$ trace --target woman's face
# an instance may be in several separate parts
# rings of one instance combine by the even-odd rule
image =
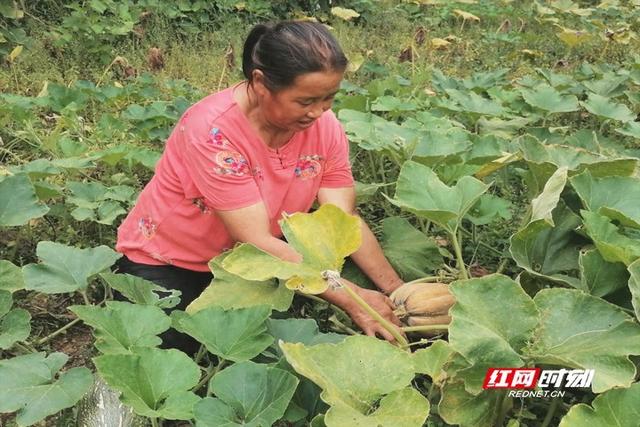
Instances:
[[[258,79],[257,91],[260,95],[262,113],[269,124],[279,129],[290,131],[300,131],[310,127],[323,112],[331,108],[335,95],[338,91],[343,75],[343,71],[323,71],[302,74],[296,78],[291,86],[274,92],[270,91],[261,83],[263,79]]]

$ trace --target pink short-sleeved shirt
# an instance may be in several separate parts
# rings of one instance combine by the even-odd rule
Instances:
[[[263,201],[269,215],[272,234],[278,237],[282,235],[278,222],[283,212],[305,212],[310,209],[321,187],[348,187],[353,185],[348,153],[348,142],[339,121],[329,109],[312,126],[295,134],[287,144],[275,150],[265,145],[253,130],[233,98],[233,87],[204,98],[187,110],[167,141],[164,152],[157,165],[154,176],[141,193],[136,204],[119,228],[116,249],[135,262],[156,265],[169,264],[197,271],[209,271],[208,261],[235,244],[217,215],[215,210],[234,210]]]

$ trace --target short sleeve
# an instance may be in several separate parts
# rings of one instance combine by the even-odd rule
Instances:
[[[327,158],[320,185],[320,187],[332,188],[349,187],[354,185],[354,181],[349,158],[349,143],[342,127],[338,121],[334,118],[335,122],[332,132],[331,142],[327,152]]]
[[[237,209],[257,203],[261,200],[259,189],[253,177],[250,164],[245,153],[225,136],[223,130],[213,125],[202,124],[192,119],[196,112],[191,112],[190,117],[183,119],[180,124],[181,139],[183,140],[183,158],[187,171],[195,185],[204,197],[208,205],[219,210],[230,210]]]

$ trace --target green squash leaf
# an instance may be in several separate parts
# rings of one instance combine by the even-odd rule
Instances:
[[[604,259],[609,262],[621,262],[628,266],[636,260],[640,258],[640,241],[626,236],[611,221],[608,217],[593,212],[581,210],[581,214],[584,221],[584,228],[589,237],[591,238]]]
[[[93,376],[89,370],[83,367],[73,368],[62,374],[56,379],[56,375],[69,358],[64,353],[53,353],[47,357],[44,353],[34,353],[9,359],[0,360],[0,413],[13,412],[18,411],[16,421],[21,426],[29,426],[63,409],[73,406],[89,389],[93,382]]]
[[[578,260],[579,256],[579,248],[583,245],[575,230],[581,225],[580,218],[560,201],[557,208],[553,210],[551,219],[545,216],[540,219],[531,222],[524,228],[512,236],[510,244],[510,251],[517,264],[533,276],[558,283],[577,288],[581,288],[581,281],[573,275],[579,268]],[[544,211],[540,210],[536,215],[543,215]],[[550,225],[551,220],[555,226]]]
[[[412,388],[405,389],[393,391],[381,399],[377,408],[374,412],[365,415],[353,408],[341,402],[336,404],[329,409],[325,416],[324,421],[327,427],[368,427],[372,426],[381,427],[422,427],[430,411],[430,402],[416,390]]]
[[[136,304],[156,306],[160,308],[172,308],[179,304],[181,292],[177,290],[164,288],[150,281],[144,279],[140,277],[128,274],[102,273],[99,276],[113,289],[119,292],[132,302]],[[165,294],[168,296],[160,296]]]
[[[616,120],[624,122],[630,122],[635,120],[635,114],[627,107],[623,104],[616,103],[611,101],[610,98],[593,93],[590,93],[587,101],[581,101],[580,104],[588,111],[593,114],[603,118]]]
[[[41,262],[40,264],[30,264],[22,268],[27,289],[51,294],[78,291],[82,291],[87,287],[89,279],[114,264],[122,255],[105,246],[100,246],[95,248],[81,249],[47,241],[40,241],[37,246],[36,253]]]
[[[185,354],[176,349],[165,350],[150,348],[137,348],[134,354],[113,354],[99,356],[93,359],[98,372],[108,385],[121,392],[121,398],[122,402],[132,407],[136,413],[143,416],[186,420],[193,418],[193,407],[201,399],[189,390],[197,384],[200,377],[200,371],[197,365]]]
[[[628,270],[630,274],[628,285],[631,292],[632,298],[632,304],[634,308],[636,319],[640,320],[640,261],[636,261],[629,265]]]
[[[386,257],[403,280],[408,281],[427,276],[442,266],[443,258],[434,239],[429,237],[414,227],[405,219],[401,217],[387,217],[382,222],[382,234],[380,243]]]
[[[590,173],[587,171],[571,178],[571,184],[578,194],[584,205],[589,210],[607,216],[614,220],[618,220],[622,225],[640,228],[640,179],[629,177],[616,176],[597,178],[592,177]]]
[[[446,384],[441,391],[441,399],[438,405],[439,414],[448,424],[459,425],[462,427],[495,427],[497,415],[500,413],[501,395],[493,390],[483,391],[476,395],[470,393],[466,391],[463,383],[456,382],[451,384]],[[511,406],[513,400],[507,397],[506,405]]]
[[[471,363],[486,370],[486,367],[498,366],[523,367],[522,351],[537,325],[539,313],[534,303],[521,287],[506,276],[496,275],[489,275],[482,278],[455,282],[449,287],[457,302],[450,310],[452,321],[449,327],[449,341],[452,348],[463,356]],[[465,378],[465,382],[470,390],[480,392],[482,384],[482,376]],[[509,310],[498,310],[497,305],[508,300]],[[512,312],[518,312],[518,321],[514,322]],[[475,382],[479,379],[480,383]]]
[[[569,411],[560,422],[559,427],[609,427],[613,426],[622,427],[633,427],[637,426],[640,415],[640,383],[636,383],[627,388],[610,390],[596,397],[590,406],[585,404],[578,404],[571,407]]]
[[[371,410],[375,402],[384,395],[407,387],[414,376],[414,366],[409,354],[387,343],[371,337],[355,335],[345,338],[342,342],[335,344],[320,344],[308,347],[300,343],[281,343],[280,346],[287,360],[296,371],[310,379],[323,389],[322,399],[330,405],[345,405],[365,415]],[[381,376],[381,372],[387,373]]]
[[[531,89],[522,89],[521,92],[525,102],[534,107],[551,113],[557,113],[577,111],[579,109],[577,97],[570,95],[564,95],[562,94],[554,88],[546,84],[542,84]]]
[[[579,262],[581,274],[581,285],[580,289],[592,295],[600,297],[606,296],[627,285],[629,278],[629,274],[624,264],[607,262],[597,250],[592,249],[580,252]]]
[[[23,276],[21,268],[15,265],[7,260],[0,260],[0,290],[5,290],[10,292],[14,292],[18,290],[24,289],[25,285]]]
[[[12,294],[8,291],[4,290],[0,290],[0,349],[9,349],[15,342],[27,339],[30,333],[31,329],[30,321],[31,317],[30,313],[26,310],[19,308],[11,310],[12,302]]]
[[[118,301],[108,301],[105,307],[77,305],[68,308],[86,323],[94,328],[94,335],[96,339],[95,346],[103,354],[129,353],[136,347],[154,347],[160,345],[162,341],[157,335],[169,329],[172,320],[158,307],[141,305]]]
[[[210,269],[214,273],[214,278],[209,286],[187,307],[186,311],[191,314],[211,306],[219,306],[225,309],[253,307],[259,305],[269,305],[273,310],[285,311],[290,307],[294,293],[281,282],[276,280],[254,281],[244,279],[223,269],[222,263],[229,253],[225,253],[216,257],[209,262]]]
[[[439,225],[451,233],[455,233],[464,215],[489,187],[473,177],[467,176],[462,177],[454,186],[450,187],[443,183],[433,171],[427,167],[412,161],[407,161],[402,166],[396,187],[395,199],[389,199],[393,204],[410,211],[421,217],[428,219]]]
[[[344,262],[344,258],[357,250],[361,245],[360,226],[360,219],[346,213],[334,205],[325,204],[312,214],[298,213],[286,217],[279,223],[289,244],[304,257],[302,263],[295,263],[284,261],[248,244],[242,244],[235,248],[222,262],[222,268],[247,280],[262,281],[276,277],[287,281],[286,286],[306,293],[317,294],[324,292],[328,285],[321,275],[324,270],[340,271]]]
[[[249,360],[258,355],[273,342],[273,337],[267,333],[266,321],[271,312],[271,307],[263,305],[239,309],[224,310],[223,308],[214,306],[203,309],[190,315],[179,311],[172,312],[174,327],[180,331],[188,334],[206,346],[208,351],[224,359],[237,362]]]
[[[29,220],[41,217],[46,214],[49,210],[47,206],[40,203],[35,192],[33,185],[26,174],[19,174],[6,177],[0,181],[0,226],[18,226],[26,224]]]
[[[437,340],[430,345],[429,347],[415,351],[412,355],[415,367],[415,372],[425,374],[430,376],[434,382],[438,383],[444,371],[443,370],[444,365],[454,352],[449,343],[443,340]]]
[[[286,371],[249,361],[244,361],[223,370],[214,376],[210,382],[210,390],[215,394],[216,398],[205,398],[197,404],[194,411],[198,427],[238,426],[257,427],[270,426],[283,416],[294,393],[298,382],[296,376]]]

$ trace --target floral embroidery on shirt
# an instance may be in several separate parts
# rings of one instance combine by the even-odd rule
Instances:
[[[215,161],[219,167],[214,169],[216,173],[222,175],[231,174],[237,176],[241,176],[249,172],[249,166],[247,161],[240,153],[233,151],[221,151],[216,156]]]
[[[210,131],[209,136],[209,143],[219,147],[226,147],[227,145],[227,141],[222,134],[219,128],[215,127]]]
[[[312,178],[318,175],[321,171],[321,166],[320,161],[323,160],[323,157],[319,155],[306,155],[299,158],[296,164],[294,171],[295,176],[305,180]]]
[[[139,230],[145,238],[149,239],[153,237],[156,231],[157,226],[150,217],[141,217],[138,222],[138,228]]]
[[[256,167],[255,167],[251,170],[251,174],[256,178],[263,180],[264,178],[262,169],[258,166]]]
[[[198,198],[193,198],[192,203],[199,209],[202,214],[210,214],[212,213],[212,209],[208,206],[206,204],[204,198],[200,197]]]

